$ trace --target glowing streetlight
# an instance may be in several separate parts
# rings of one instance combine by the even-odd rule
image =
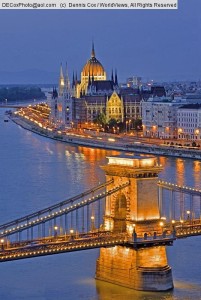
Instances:
[[[161,221],[159,224],[161,228],[162,232],[163,235],[163,230],[164,222]]]
[[[92,214],[91,219],[91,230],[92,232],[95,228],[95,218]]]
[[[1,239],[1,249],[4,250],[4,239]]]
[[[57,235],[58,226],[54,226],[54,237],[58,236]]]
[[[73,235],[74,231],[73,229],[70,229],[70,234]]]

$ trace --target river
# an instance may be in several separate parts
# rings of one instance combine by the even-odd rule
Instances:
[[[23,129],[12,122],[4,123],[4,110],[0,108],[0,224],[6,222],[65,199],[77,194],[104,181],[104,174],[99,166],[107,162],[106,156],[118,154],[118,152],[67,145],[56,141],[45,138]],[[78,300],[108,300],[112,299],[119,300],[150,300],[154,299],[173,300],[201,299],[201,264],[200,260],[201,242],[201,236],[176,241],[173,247],[167,248],[169,263],[173,270],[173,275],[175,288],[172,292],[161,293],[140,292],[103,282],[99,282],[94,279],[96,260],[100,250],[88,250],[80,252],[62,254],[4,263],[0,264],[0,299],[5,300]],[[160,161],[165,167],[159,177],[180,184],[184,184],[201,188],[201,162],[185,159],[165,158],[161,157]]]

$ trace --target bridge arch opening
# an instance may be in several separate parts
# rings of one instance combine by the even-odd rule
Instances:
[[[114,231],[126,232],[126,222],[127,206],[127,202],[126,197],[123,193],[119,193],[116,198],[115,202],[114,213]]]

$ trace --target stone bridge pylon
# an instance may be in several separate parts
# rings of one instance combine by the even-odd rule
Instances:
[[[138,238],[146,236],[151,237],[160,235],[162,229],[160,225],[161,221],[160,217],[157,182],[159,173],[163,168],[157,164],[157,158],[150,156],[136,156],[122,155],[117,157],[108,157],[109,161],[108,164],[102,167],[106,174],[106,181],[113,179],[113,182],[106,188],[109,190],[115,187],[123,184],[129,182],[129,185],[117,193],[107,196],[104,219],[104,225],[105,229],[115,232],[123,232],[133,238],[136,234]],[[102,280],[138,290],[161,291],[169,290],[173,288],[172,271],[167,262],[166,249],[166,245],[158,243],[157,245],[142,246],[137,248],[130,246],[117,246],[109,248],[101,248],[96,268],[96,278]]]

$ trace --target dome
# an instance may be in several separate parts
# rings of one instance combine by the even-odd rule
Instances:
[[[97,60],[95,56],[94,45],[92,45],[92,48],[91,57],[87,62],[83,68],[82,73],[83,76],[100,76],[104,76],[105,72],[105,71],[101,63]]]

